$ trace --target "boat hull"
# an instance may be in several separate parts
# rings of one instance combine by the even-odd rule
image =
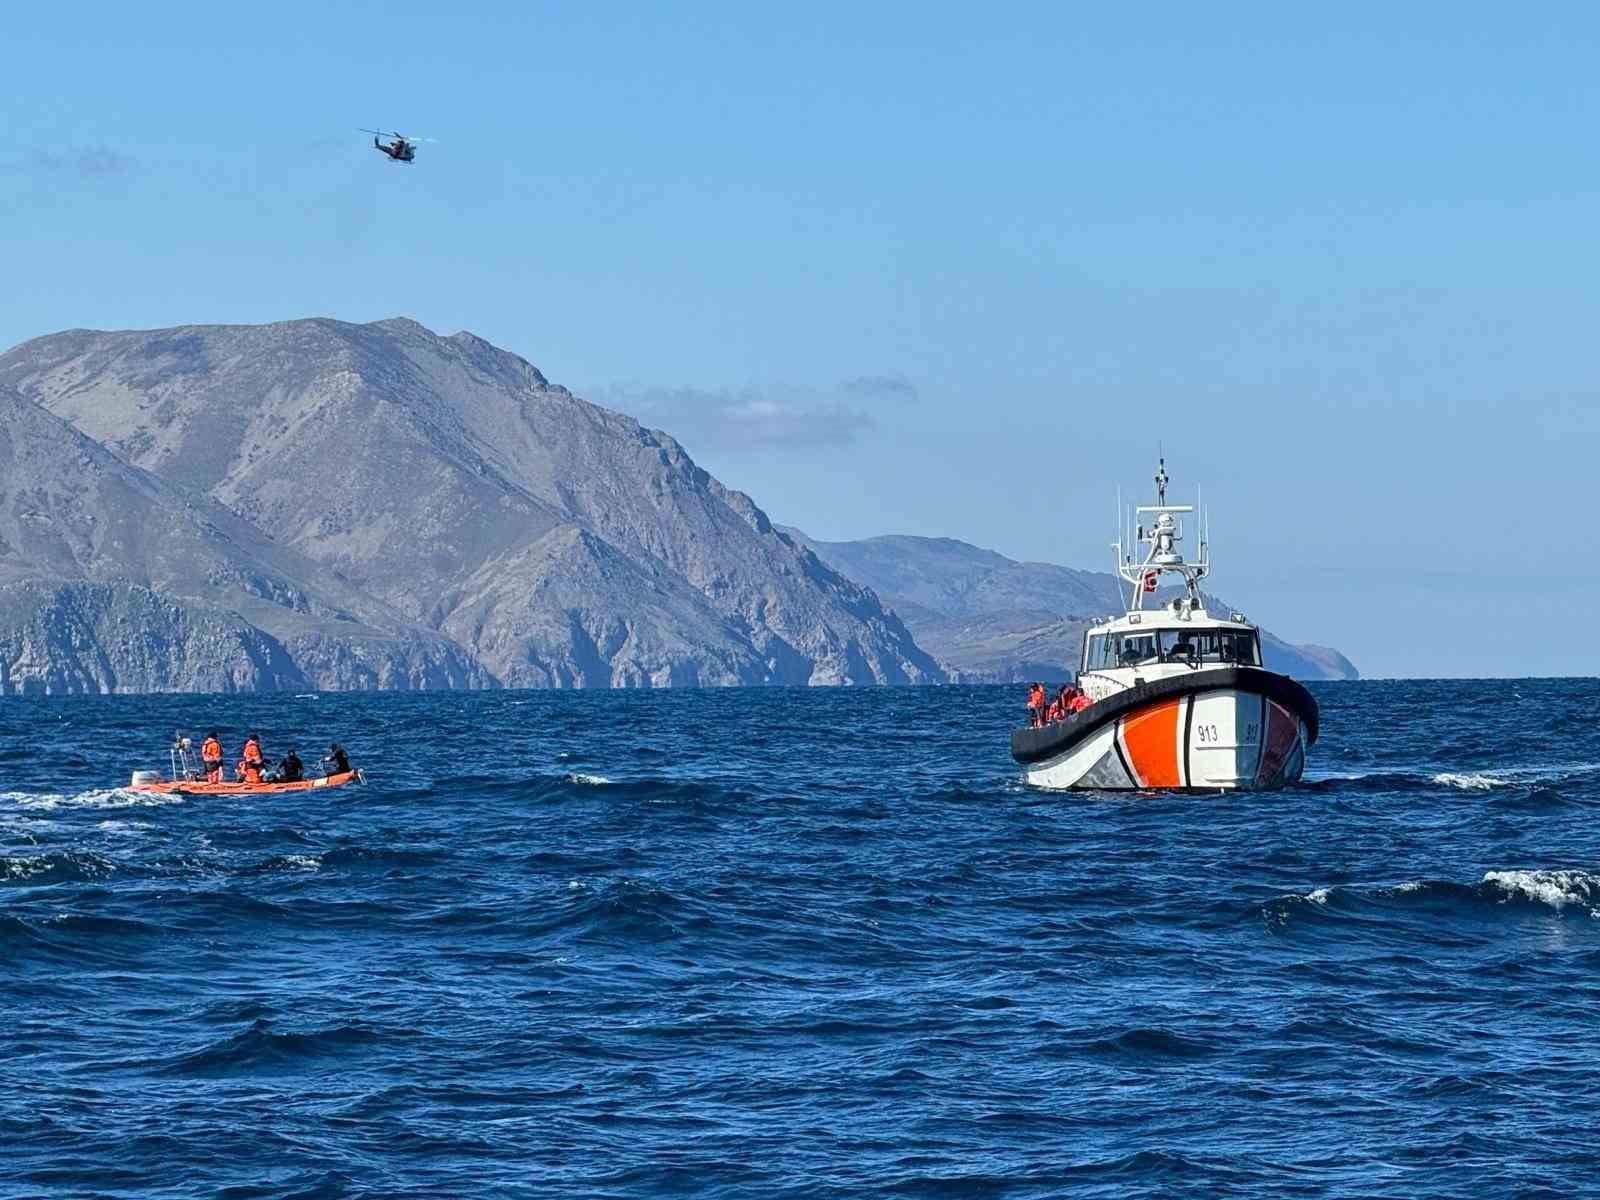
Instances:
[[[1017,730],[1013,736],[1013,755],[1022,764],[1026,783],[1046,789],[1241,791],[1273,790],[1296,783],[1303,773],[1307,748],[1316,738],[1316,703],[1299,683],[1269,672],[1225,668],[1139,686],[1102,701],[1065,722],[1042,729]]]
[[[214,783],[193,780],[161,781],[132,784],[131,791],[168,794],[232,796],[289,793],[336,787],[364,781],[360,771],[355,770],[291,782],[279,783],[264,782],[260,783],[230,782]]]

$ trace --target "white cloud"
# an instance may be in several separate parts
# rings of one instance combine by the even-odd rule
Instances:
[[[804,396],[784,397],[754,389],[714,390],[687,387],[673,388],[618,385],[602,390],[598,398],[607,405],[628,413],[648,426],[660,428],[691,448],[812,450],[850,445],[878,426],[873,416],[839,401]]]

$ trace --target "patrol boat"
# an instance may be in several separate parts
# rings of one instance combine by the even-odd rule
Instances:
[[[1095,624],[1086,631],[1078,684],[1092,704],[1059,722],[1012,731],[1011,750],[1029,785],[1052,789],[1159,790],[1271,790],[1300,780],[1307,750],[1318,738],[1317,702],[1300,683],[1262,667],[1259,631],[1238,611],[1221,618],[1208,612],[1198,583],[1210,574],[1209,545],[1201,537],[1196,562],[1183,559],[1184,519],[1195,507],[1167,503],[1168,478],[1162,458],[1155,477],[1157,504],[1135,508],[1137,527],[1128,544],[1147,547],[1142,562],[1124,551],[1124,533],[1114,545],[1119,576],[1131,588],[1127,613]],[[1159,603],[1154,599],[1166,575],[1182,581],[1184,593]]]

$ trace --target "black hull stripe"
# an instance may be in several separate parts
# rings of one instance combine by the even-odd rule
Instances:
[[[1192,774],[1190,766],[1191,737],[1196,696],[1190,695],[1183,700],[1186,706],[1182,745],[1182,756],[1180,764],[1180,780],[1185,787],[1191,783]]]

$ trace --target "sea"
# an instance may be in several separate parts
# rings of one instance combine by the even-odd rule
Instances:
[[[1573,1197],[1600,1190],[1600,680],[1314,683],[1323,725],[1302,785],[1269,795],[1050,794],[1023,787],[1007,749],[1024,690],[998,687],[49,698],[0,700],[0,1196],[169,1197]],[[171,738],[217,726],[231,755],[253,727],[271,757],[293,743],[310,763],[336,738],[368,775],[365,787],[251,799],[159,797],[124,790],[133,768],[165,769]]]

